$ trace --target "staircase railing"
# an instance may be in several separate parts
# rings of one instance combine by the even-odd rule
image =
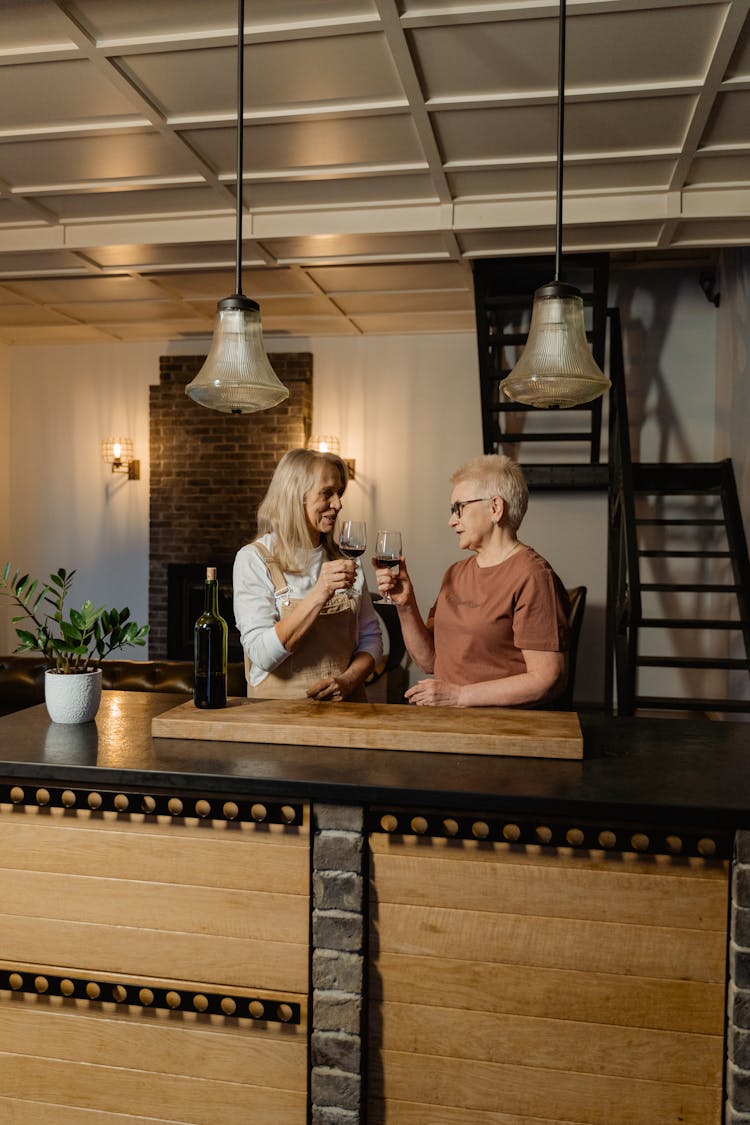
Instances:
[[[715,463],[652,464],[632,463],[619,310],[608,309],[611,381],[609,427],[609,513],[607,601],[605,651],[605,707],[612,714],[616,687],[616,713],[627,717],[642,709],[731,712],[750,711],[750,702],[741,691],[740,698],[698,698],[694,693],[681,697],[643,693],[639,685],[639,668],[705,671],[750,669],[750,562],[731,460]],[[642,655],[638,647],[645,629],[709,635],[742,632],[745,659],[708,655],[699,648],[690,655]],[[707,564],[730,559],[734,581],[673,581],[667,574],[642,581],[640,558],[661,563],[670,558],[699,560]],[[659,525],[666,530],[705,532],[707,528],[726,537],[727,550],[704,549],[699,543],[687,549],[641,549],[638,528],[647,525]],[[668,514],[644,517],[637,505],[655,497],[664,500],[693,497],[720,500],[721,512],[715,510],[713,515],[680,513],[680,519]],[[705,597],[725,593],[736,599],[738,617],[683,615],[677,602],[686,592]],[[642,594],[673,599],[672,612],[644,615],[642,601]]]
[[[619,308],[608,308],[607,315],[609,330],[609,372],[612,385],[609,404],[609,515],[607,600],[605,646],[605,709],[611,714],[614,709],[614,681],[617,686],[617,708],[619,714],[632,714],[635,694],[635,674],[638,638],[637,632],[642,613],[638,568],[638,550],[636,534],[632,460],[625,384],[621,326]]]

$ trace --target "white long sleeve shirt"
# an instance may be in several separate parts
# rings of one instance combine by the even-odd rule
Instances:
[[[251,661],[250,684],[257,687],[271,671],[280,666],[290,655],[279,639],[274,626],[280,619],[280,607],[268,569],[256,549],[250,544],[241,548],[235,558],[233,573],[234,614],[243,649]],[[350,592],[358,602],[358,640],[352,656],[362,652],[370,653],[377,665],[383,654],[382,632],[366,586],[362,569],[358,564],[354,587]],[[285,597],[300,601],[312,590],[318,579],[322,565],[326,560],[324,549],[320,547],[310,551],[308,567],[302,574],[285,574],[289,589]],[[273,554],[274,549],[274,534],[266,534],[258,540]]]

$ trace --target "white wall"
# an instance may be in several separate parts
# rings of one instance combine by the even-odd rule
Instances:
[[[12,419],[8,502],[10,531],[6,554],[16,567],[42,580],[59,567],[78,572],[70,603],[75,608],[86,598],[109,607],[129,607],[136,622],[147,621],[148,589],[148,510],[149,468],[148,385],[158,377],[158,343],[51,347],[19,347],[10,349],[9,404]],[[135,482],[111,473],[100,458],[101,439],[115,433],[131,437],[141,464],[141,481]],[[4,652],[16,646],[11,634]],[[138,648],[131,655],[144,655]]]

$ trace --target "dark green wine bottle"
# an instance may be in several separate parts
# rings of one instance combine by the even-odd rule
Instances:
[[[204,600],[204,611],[196,621],[194,635],[195,672],[194,677],[194,702],[197,707],[213,709],[225,707],[227,699],[227,622],[218,614],[218,591],[217,572],[215,567],[207,567]]]

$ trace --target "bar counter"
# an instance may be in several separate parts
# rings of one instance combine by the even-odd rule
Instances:
[[[531,812],[570,816],[589,814],[636,819],[646,818],[727,829],[750,828],[750,724],[686,720],[581,718],[585,748],[583,762],[419,753],[398,751],[197,741],[150,737],[151,718],[176,706],[184,697],[166,694],[106,691],[96,723],[70,726],[50,723],[43,705],[0,718],[0,759],[4,778],[77,779],[83,784],[179,787],[195,791],[209,786],[242,793],[250,781],[257,792],[307,800],[367,805],[397,802],[474,810]]]
[[[398,751],[151,738],[151,718],[183,701],[174,695],[106,691],[96,723],[70,727],[50,723],[42,705],[0,719],[0,934],[0,1120],[84,1125],[93,1109],[104,1125],[124,1121],[335,1123],[482,1125],[538,1120],[623,1125],[742,1121],[750,1110],[750,834],[750,725],[707,721],[583,719],[583,761]]]

